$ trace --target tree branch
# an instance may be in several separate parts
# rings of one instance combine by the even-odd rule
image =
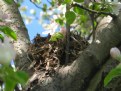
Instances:
[[[39,6],[31,0],[29,1],[34,4],[37,8],[42,9],[43,9],[43,8]]]
[[[46,1],[50,4],[52,3],[48,0]]]
[[[117,18],[110,23],[109,26],[108,26],[102,30],[96,38],[96,39],[100,41],[100,43],[98,43],[95,41],[84,51],[80,54],[79,58],[72,63],[71,65],[64,67],[63,67],[57,71],[57,75],[54,76],[56,77],[49,77],[43,81],[43,80],[39,75],[38,78],[40,80],[44,82],[37,85],[39,86],[34,87],[32,90],[32,91],[36,91],[40,90],[45,91],[86,91],[87,88],[91,79],[107,60],[108,57],[109,59],[109,52],[112,47],[116,46],[121,43],[121,39],[120,32],[121,34],[120,27],[121,29],[120,22],[121,24],[121,19],[120,14],[119,18]]]
[[[99,14],[109,15],[114,18],[117,16],[114,14],[112,14],[108,12],[97,11],[87,8],[82,5],[80,5],[76,3],[71,5],[73,6],[71,7],[78,7],[92,13]]]
[[[96,31],[94,23],[96,19],[95,18],[95,14],[94,13],[90,13],[89,11],[89,13],[91,20],[92,25],[92,29],[93,41],[95,40],[95,29]],[[94,7],[95,7],[93,4],[92,8],[94,11]]]

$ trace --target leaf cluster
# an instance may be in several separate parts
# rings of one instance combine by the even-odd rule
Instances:
[[[24,86],[26,83],[28,79],[28,75],[24,72],[22,71],[18,71],[14,72],[12,68],[8,66],[3,66],[1,67],[0,68],[0,79],[4,82],[5,86],[5,87],[4,91],[14,91],[15,87],[18,83],[22,84]]]

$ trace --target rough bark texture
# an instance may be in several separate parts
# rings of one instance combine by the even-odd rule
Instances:
[[[58,70],[60,71],[54,76],[56,77],[52,77],[42,78],[42,75],[37,75],[40,80],[40,84],[39,84],[32,89],[32,91],[81,91],[105,91],[103,90],[107,88],[105,88],[103,87],[103,83],[102,81],[104,80],[103,73],[105,73],[105,70],[102,69],[103,66],[101,65],[105,64],[105,63],[109,56],[109,51],[111,47],[116,46],[119,44],[120,44],[121,41],[119,40],[121,36],[117,34],[121,31],[119,29],[120,27],[118,22],[120,22],[120,16],[119,19],[117,19],[113,21],[104,29],[103,30],[97,38],[101,43],[96,42],[96,41],[88,47],[85,51],[81,53],[79,58],[76,60],[69,66],[64,67]],[[113,67],[116,65],[108,64],[108,61],[105,67],[105,68],[109,66],[109,67],[111,66],[112,67],[108,69],[108,71]],[[106,91],[115,91],[116,88],[111,89],[112,87],[111,85]],[[111,62],[113,63],[114,62],[115,64],[115,61]],[[97,80],[97,82],[93,81],[96,80]],[[95,83],[93,86],[92,83]],[[98,71],[99,69],[99,73],[97,73]],[[38,74],[37,72],[36,74]],[[94,75],[94,79],[93,77]],[[117,87],[116,85],[115,87]]]
[[[97,36],[95,41],[84,51],[79,55],[81,56],[71,64],[67,66],[59,68],[54,76],[52,77],[43,77],[44,73],[42,72],[34,73],[33,76],[39,79],[39,84],[38,84],[31,89],[33,91],[104,91],[105,87],[103,90],[103,85],[100,85],[101,81],[102,81],[103,77],[102,75],[104,71],[103,69],[107,69],[106,71],[111,69],[110,67],[108,70],[107,66],[112,64],[113,62],[114,61],[108,62],[111,60],[107,60],[109,57],[109,52],[110,48],[119,45],[121,42],[121,37],[120,32],[121,34],[121,28],[120,24],[121,20],[121,16],[120,14],[117,18],[112,20],[110,24],[101,31]],[[8,24],[11,28],[15,29],[18,36],[18,41],[13,43],[17,52],[17,58],[16,63],[19,68],[22,68],[23,66],[23,70],[26,70],[28,65],[29,65],[29,62],[26,56],[27,55],[26,50],[28,47],[29,40],[28,38],[28,34],[25,27],[23,23],[20,15],[17,8],[16,3],[15,5],[14,1],[12,5],[8,5],[2,0],[0,0],[0,3],[1,11],[9,15],[9,19],[12,20],[12,23]],[[108,91],[120,91],[120,90],[117,85],[115,88],[110,90],[105,90]],[[97,40],[101,42],[100,43],[98,42],[97,41]],[[31,77],[30,81],[31,83],[31,79],[32,79]]]
[[[55,76],[56,77],[52,77],[42,78],[41,74],[39,77],[40,81],[40,84],[39,84],[32,89],[32,91],[87,91],[104,91],[103,89],[103,85],[102,83],[102,88],[96,87],[100,84],[95,85],[93,90],[88,89],[88,85],[90,88],[90,82],[93,77],[102,67],[105,62],[106,64],[107,59],[109,58],[109,54],[110,48],[111,48],[120,44],[121,42],[120,37],[121,39],[120,32],[121,32],[120,29],[121,28],[120,23],[121,19],[120,14],[117,18],[112,20],[111,23],[101,31],[100,32],[96,38],[96,39],[86,50],[81,53],[79,59],[78,57],[71,65],[64,67],[60,69],[59,70]],[[101,72],[99,78],[101,77],[104,78]],[[99,82],[104,80],[102,79],[97,81],[99,81]],[[101,42],[99,44],[97,41],[97,40]],[[111,67],[113,67],[112,65]]]
[[[24,71],[29,64],[28,60],[26,54],[27,56],[26,52],[28,48],[28,44],[30,43],[28,33],[26,28],[23,22],[20,14],[18,10],[18,8],[14,1],[13,0],[12,4],[6,4],[4,0],[0,0],[0,8],[1,6],[0,11],[2,12],[9,17],[6,18],[11,21],[9,22],[4,22],[5,24],[6,25],[11,27],[17,34],[17,41],[13,41],[13,44],[17,54],[17,55],[16,59],[17,58],[15,62],[16,62],[17,67],[20,67],[17,69],[24,69]]]

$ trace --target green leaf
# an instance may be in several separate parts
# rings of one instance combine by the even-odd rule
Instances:
[[[5,83],[5,91],[14,91],[14,89],[17,83],[19,83],[23,85],[25,85],[29,77],[28,76],[25,72],[21,71],[14,72],[12,68],[8,65],[5,65],[1,67],[0,70],[0,76],[1,80]]]
[[[49,41],[57,41],[57,38],[55,37],[51,37]]]
[[[55,3],[56,2],[52,1],[50,3],[53,8],[55,4]]]
[[[8,66],[10,65],[5,65],[1,67],[0,70],[0,75],[1,73],[0,77],[1,79],[5,84],[5,89],[3,90],[8,91],[13,91],[15,87],[15,86],[17,83],[18,82],[14,79],[15,73],[11,67]]]
[[[102,11],[107,12],[111,12],[112,14],[113,11],[112,6],[108,5],[104,7],[106,8]]]
[[[9,77],[6,77],[6,81],[4,82],[5,84],[5,91],[14,91],[14,89],[17,83],[14,81],[12,81],[14,80]]]
[[[22,5],[19,3],[17,3],[17,7],[20,7]]]
[[[29,77],[28,74],[22,71],[17,71],[16,73],[16,77],[18,81],[18,83],[22,83],[20,84],[25,85]]]
[[[100,3],[96,3],[93,2],[89,3],[89,8],[92,9],[93,9],[97,11],[101,11],[102,7],[104,7],[104,4]]]
[[[64,0],[64,1],[66,4],[71,3],[71,0]]]
[[[72,11],[67,11],[65,15],[67,24],[69,24],[69,25],[73,23],[76,17],[76,14]]]
[[[75,13],[82,15],[84,14],[84,10],[78,7],[74,7],[73,9]]]
[[[8,4],[12,4],[13,0],[3,0]]]
[[[81,15],[80,18],[81,22],[83,22],[83,23],[87,21],[87,15]]]
[[[83,2],[85,1],[83,0],[73,0],[78,3]]]
[[[42,8],[45,13],[47,10],[47,5],[45,4],[43,4],[43,8]]]
[[[104,82],[104,86],[107,86],[112,79],[116,77],[121,76],[121,64],[119,64],[116,68],[112,69],[106,77],[105,76]]]
[[[58,4],[62,4],[63,2],[63,0],[58,0]],[[55,0],[55,1],[56,1],[57,0]]]
[[[2,34],[0,34],[0,38],[2,41],[3,43],[4,39],[4,38]]]
[[[57,32],[53,35],[52,35],[49,41],[57,41],[58,39],[62,39],[64,37],[62,33],[58,32]]]
[[[35,3],[40,4],[41,2],[41,0],[35,0]]]
[[[15,40],[17,40],[17,36],[15,32],[10,28],[6,26],[0,26],[0,31],[2,32],[8,36],[14,39]]]
[[[62,33],[58,32],[54,35],[56,35],[56,38],[61,39],[64,37]]]
[[[58,19],[55,20],[58,24],[63,25],[64,24],[63,19],[58,18]]]

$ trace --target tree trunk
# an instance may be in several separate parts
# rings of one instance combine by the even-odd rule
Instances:
[[[26,54],[28,47],[28,46],[30,42],[27,30],[23,22],[20,14],[18,10],[18,8],[15,2],[13,1],[15,0],[13,0],[12,4],[6,4],[4,0],[0,0],[0,7],[1,7],[0,11],[4,13],[4,15],[5,15],[9,16],[6,18],[11,21],[9,22],[5,22],[4,21],[5,25],[9,26],[16,32],[17,36],[17,41],[12,41],[13,44],[16,51],[16,55],[17,54],[15,62],[19,70],[20,69],[26,70],[28,65],[29,65],[30,62],[28,61],[27,56],[27,52]]]
[[[38,82],[38,84],[32,88],[31,87],[31,91],[121,91],[119,90],[115,90],[120,88],[114,84],[115,89],[114,87],[112,90],[111,86],[108,88],[104,88],[102,82],[103,84],[103,79],[105,75],[105,73],[109,72],[109,70],[117,64],[113,65],[111,65],[117,62],[115,61],[109,61],[113,59],[108,60],[109,58],[109,54],[110,48],[114,47],[115,46],[120,45],[121,41],[121,35],[120,37],[121,30],[120,32],[121,26],[120,27],[121,22],[121,16],[120,14],[117,18],[113,19],[109,25],[104,28],[102,28],[102,31],[98,33],[95,41],[85,50],[80,54],[79,58],[78,58],[71,64],[67,66],[59,68],[53,77],[46,77],[44,76],[44,72],[40,71],[40,72],[33,73],[33,75],[30,79],[29,82],[32,82],[34,77]],[[27,68],[30,64],[29,60],[27,58],[27,54],[26,52],[29,44],[29,40],[27,31],[24,24],[23,25],[22,19],[15,3],[13,1],[12,5],[8,5],[2,0],[0,2],[1,11],[8,15],[9,15],[9,19],[13,22],[8,24],[8,25],[15,30],[18,36],[18,40],[13,42],[15,48],[17,52],[17,54],[16,63],[19,68],[24,70],[27,71]],[[116,80],[117,84],[119,83]]]

